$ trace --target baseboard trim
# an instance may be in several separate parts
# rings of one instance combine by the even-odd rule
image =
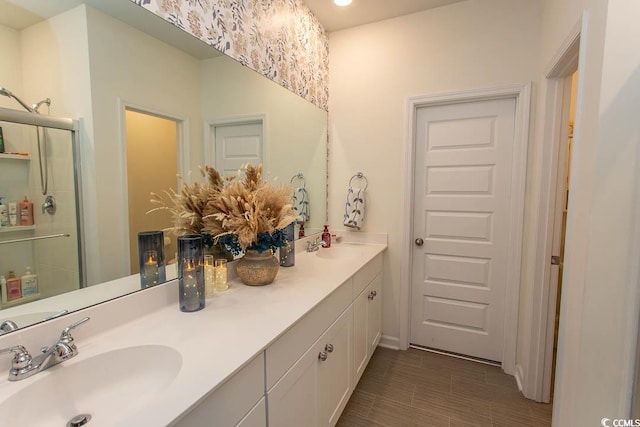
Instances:
[[[516,364],[514,376],[519,390],[522,394],[523,392],[523,377],[524,379],[523,369],[521,365],[520,364]]]
[[[381,348],[382,347],[395,350],[401,350],[400,342],[399,338],[390,336],[382,335],[382,336],[378,344]]]

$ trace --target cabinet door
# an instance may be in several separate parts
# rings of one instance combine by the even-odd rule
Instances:
[[[319,426],[335,426],[351,394],[352,388],[352,372],[353,362],[351,350],[353,321],[351,309],[347,309],[327,331],[319,342],[325,344],[323,349],[326,355],[326,360],[318,359],[318,377]]]
[[[353,344],[354,376],[354,386],[358,382],[364,371],[367,365],[370,343],[367,329],[369,302],[368,295],[371,288],[370,286],[360,293],[353,303]]]
[[[367,357],[370,358],[377,346],[381,338],[382,326],[382,276],[380,273],[371,283],[367,291],[367,300],[368,304],[367,311],[367,341],[369,348],[367,353]],[[372,297],[369,299],[369,294]]]
[[[237,427],[266,427],[266,404],[264,396],[253,409],[235,426]]]
[[[307,426],[317,426],[318,414],[317,372],[319,351],[324,349],[324,342],[318,340],[290,369],[273,387],[268,393],[268,418],[270,427]]]

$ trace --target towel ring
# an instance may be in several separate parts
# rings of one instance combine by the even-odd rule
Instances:
[[[291,178],[290,183],[291,185],[297,179],[301,180],[302,182],[302,186],[305,187],[306,185],[306,183],[302,172],[296,174]]]
[[[366,192],[368,185],[368,181],[367,179],[362,172],[358,172],[350,178],[349,184],[350,188],[352,185],[352,181],[357,178],[358,179],[362,179],[365,181],[365,185],[364,189]]]

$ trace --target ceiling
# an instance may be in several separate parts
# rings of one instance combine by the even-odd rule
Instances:
[[[464,0],[353,0],[351,5],[344,7],[334,5],[333,0],[303,0],[328,32],[330,32],[396,17],[451,4],[459,2]]]
[[[325,28],[329,32],[383,20],[459,2],[464,0],[354,0],[350,6],[342,7],[334,5],[333,0],[303,0]],[[44,18],[50,17],[83,2],[83,0],[57,0],[43,3],[48,7],[42,10],[43,1],[25,0],[0,0],[0,24],[17,29],[21,29],[33,24]],[[105,2],[88,1],[89,5],[94,3],[101,4]]]

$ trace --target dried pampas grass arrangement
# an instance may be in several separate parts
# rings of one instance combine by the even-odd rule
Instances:
[[[236,236],[239,246],[244,250],[248,248],[262,251],[273,245],[279,246],[272,238],[275,232],[284,228],[295,221],[297,216],[292,208],[291,199],[291,188],[287,186],[275,186],[265,181],[262,177],[262,165],[254,166],[247,164],[244,179],[236,180],[221,188],[216,198],[211,198],[205,207],[203,221],[204,225],[203,232],[213,234],[217,238],[227,235]]]
[[[214,241],[222,240],[225,245],[233,247],[236,251],[256,248],[259,252],[286,244],[282,229],[295,221],[297,217],[292,207],[291,198],[291,188],[285,185],[275,186],[265,181],[262,176],[262,165],[254,166],[248,164],[245,169],[244,178],[238,177],[223,178],[213,167],[205,166],[200,168],[201,175],[205,178],[204,182],[184,183],[179,194],[172,190],[163,192],[169,200],[153,192],[151,202],[159,206],[149,211],[166,210],[171,212],[174,227],[170,229],[175,235],[192,234],[200,234],[212,236]]]

